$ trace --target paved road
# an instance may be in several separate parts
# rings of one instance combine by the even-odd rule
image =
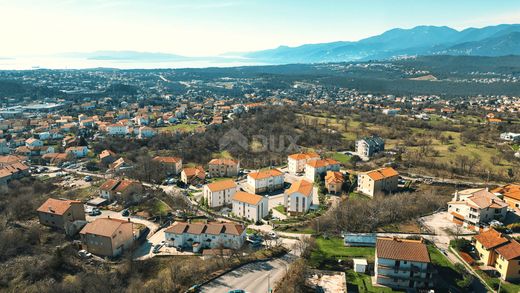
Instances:
[[[283,257],[269,261],[252,263],[244,266],[238,269],[228,273],[214,280],[201,288],[201,292],[214,293],[226,293],[230,290],[237,289],[242,289],[249,293],[263,293],[268,292],[268,288],[274,289],[277,282],[283,278],[289,268],[290,263],[296,258],[294,255],[288,254]]]

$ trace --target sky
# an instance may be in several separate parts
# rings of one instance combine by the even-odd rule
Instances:
[[[188,56],[212,56],[229,52],[245,52],[273,48],[283,45],[294,46],[303,44],[336,41],[353,41],[378,34],[396,27],[409,28],[419,25],[444,25],[459,29],[492,25],[503,23],[520,23],[520,1],[515,0],[308,0],[5,0],[0,0],[0,57],[11,57],[29,55],[42,55],[69,52],[90,52],[100,50],[126,50],[173,53]]]

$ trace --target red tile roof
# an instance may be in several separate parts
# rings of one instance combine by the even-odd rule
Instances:
[[[81,204],[81,202],[80,201],[70,200],[63,200],[51,198],[49,198],[36,210],[39,212],[46,213],[50,213],[58,215],[62,215],[74,204]]]
[[[280,170],[276,169],[266,169],[268,170],[263,170],[256,172],[249,173],[248,176],[256,180],[264,179],[266,178],[279,176],[283,176],[283,174]]]
[[[243,202],[247,203],[251,205],[256,205],[260,203],[260,202],[263,198],[262,196],[245,192],[241,191],[238,191],[233,195],[232,200],[236,201]]]
[[[520,258],[520,245],[516,240],[512,239],[508,244],[496,248],[497,253],[504,257],[507,261]]]
[[[492,228],[488,230],[483,232],[473,237],[479,242],[487,249],[491,249],[498,246],[508,242],[507,238],[503,237],[501,233]]]
[[[426,245],[422,241],[418,240],[412,240],[393,238],[377,238],[376,247],[376,253],[378,258],[379,258],[408,261],[416,262],[429,263],[430,259],[429,253]]]
[[[237,185],[234,180],[230,179],[226,179],[228,180],[222,180],[207,184],[207,186],[209,189],[209,190],[214,192],[217,191],[226,190],[231,188],[235,188],[238,186]]]

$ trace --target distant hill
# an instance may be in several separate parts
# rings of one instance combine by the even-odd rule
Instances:
[[[77,52],[59,54],[59,57],[82,58],[94,60],[126,60],[149,61],[174,61],[187,60],[191,58],[179,55],[166,53],[147,52],[129,51],[94,51],[96,52],[80,53],[75,53]]]
[[[315,44],[308,44],[296,47],[281,46],[274,49],[253,52],[243,54],[244,57],[263,62],[268,62],[277,64],[284,63],[314,63],[352,61],[375,60],[385,59],[403,56],[428,55],[457,55],[502,56],[519,54],[520,46],[519,36],[520,30],[520,25],[516,24],[500,25],[481,28],[470,28],[460,31],[444,26],[420,26],[409,29],[393,29],[376,36],[371,37],[355,42],[338,42]]]

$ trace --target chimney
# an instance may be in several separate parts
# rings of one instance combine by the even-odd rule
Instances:
[[[130,222],[130,217],[127,218],[128,222]]]
[[[108,215],[107,218],[110,219],[110,215]]]

